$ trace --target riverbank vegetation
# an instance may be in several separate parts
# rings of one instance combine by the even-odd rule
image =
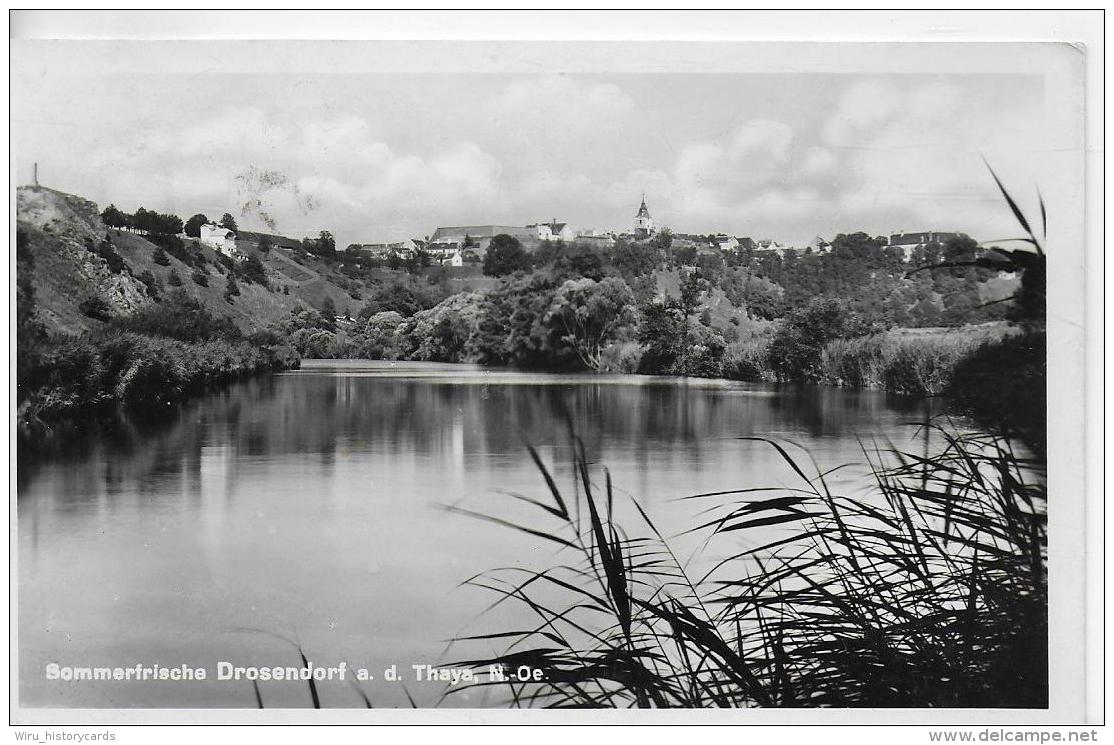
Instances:
[[[500,643],[506,651],[452,663],[474,668],[480,686],[502,688],[508,705],[558,707],[1047,707],[1047,657],[1046,497],[1042,465],[1016,452],[1008,440],[990,435],[958,435],[932,428],[944,445],[931,453],[886,452],[869,455],[874,484],[871,493],[841,494],[824,473],[774,441],[758,441],[778,451],[796,485],[780,489],[765,487],[690,496],[687,500],[706,509],[693,529],[715,561],[683,560],[636,499],[620,505],[609,474],[592,470],[581,443],[572,441],[576,489],[563,491],[538,453],[530,450],[547,487],[545,497],[522,498],[538,519],[512,522],[496,515],[449,509],[528,533],[560,550],[548,568],[519,566],[478,576],[465,583],[495,594],[497,604],[519,604],[533,621],[522,626],[457,639],[458,650]],[[524,665],[540,672],[541,680],[490,676],[490,665],[512,672]]]
[[[166,406],[187,396],[250,375],[296,367],[300,359],[294,349],[272,334],[245,337],[231,321],[213,316],[181,290],[130,316],[109,318],[100,329],[77,335],[48,335],[35,318],[33,292],[27,283],[18,284],[17,424],[25,445],[45,437],[55,430],[123,407],[133,415],[148,416],[163,411]]]
[[[830,296],[815,297],[774,321],[748,317],[744,311],[724,315],[730,320],[714,319],[709,303],[719,295],[699,271],[678,272],[677,294],[646,291],[640,282],[625,278],[612,266],[585,260],[580,266],[552,265],[503,277],[490,291],[460,293],[438,300],[435,287],[402,282],[380,288],[351,322],[340,322],[315,309],[302,309],[278,327],[305,357],[395,359],[513,366],[527,369],[576,370],[725,378],[759,382],[797,382],[875,388],[909,395],[939,395],[948,389],[957,366],[980,350],[985,355],[1006,338],[1040,330],[1002,318],[976,325],[936,328],[903,328],[886,322],[884,316],[861,313],[853,302]]]

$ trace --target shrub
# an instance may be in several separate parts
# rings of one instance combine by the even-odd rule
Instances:
[[[153,273],[149,271],[145,271],[140,275],[139,279],[145,286],[149,296],[153,299],[158,300],[160,287],[157,279]]]
[[[229,318],[216,318],[196,299],[191,297],[181,290],[176,290],[160,305],[149,305],[128,316],[116,319],[114,326],[122,330],[144,335],[166,337],[183,341],[198,341],[218,338],[235,339],[241,337],[241,332]]]
[[[84,315],[98,321],[107,322],[113,318],[111,307],[107,302],[98,296],[92,295],[82,300],[78,306],[79,311]]]
[[[743,341],[731,342],[726,351],[723,363],[723,377],[731,379],[752,382],[769,382],[775,378],[769,357],[770,339],[763,337],[756,337]]]
[[[105,240],[96,246],[94,252],[103,259],[105,260],[110,271],[114,274],[121,274],[128,270],[128,266],[124,260],[114,249],[112,245],[109,241]]]
[[[207,287],[208,285],[208,274],[203,270],[199,268],[194,270],[191,274],[191,280],[200,286]]]
[[[239,268],[241,274],[246,280],[260,285],[266,288],[268,285],[265,268],[261,260],[256,255],[250,255],[245,262],[242,263]]]
[[[600,356],[599,372],[630,374],[636,373],[640,366],[643,353],[642,345],[634,341],[621,341],[612,343],[604,347]]]

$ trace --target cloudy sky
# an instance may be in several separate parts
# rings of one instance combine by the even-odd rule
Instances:
[[[1020,189],[1036,190],[1041,173],[1028,167],[1045,143],[1042,78],[1023,74],[629,73],[625,74],[491,73],[320,74],[223,72],[217,55],[200,72],[90,71],[75,63],[15,68],[12,115],[17,182],[26,183],[37,160],[43,184],[131,211],[140,206],[181,215],[233,213],[244,228],[262,228],[269,219],[277,231],[298,238],[328,228],[342,245],[428,235],[439,225],[493,223],[522,224],[555,218],[581,229],[629,229],[643,191],[658,223],[682,232],[724,232],[796,243],[860,229],[877,235],[897,230],[964,230],[983,240],[1016,233],[981,160],[985,157]]]

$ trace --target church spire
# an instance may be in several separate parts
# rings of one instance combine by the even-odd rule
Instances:
[[[653,235],[655,231],[653,219],[651,217],[645,199],[645,192],[643,192],[640,207],[636,216],[635,225],[635,236],[638,238],[647,238]]]

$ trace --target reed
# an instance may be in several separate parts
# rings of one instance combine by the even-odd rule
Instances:
[[[983,348],[995,344],[989,338],[970,334],[942,334],[918,336],[904,336],[890,333],[851,339],[837,339],[830,342],[822,350],[816,381],[823,384],[861,388],[874,388],[907,395],[936,396],[948,389],[956,370],[963,362]]]
[[[516,496],[537,511],[537,523],[515,524],[497,516],[446,508],[526,533],[559,549],[553,566],[540,569],[510,568],[476,576],[466,583],[495,594],[495,604],[520,603],[535,621],[520,628],[458,639],[457,644],[501,645],[503,651],[456,662],[474,668],[480,685],[501,688],[510,706],[581,707],[1041,707],[1047,704],[1045,491],[1042,466],[1014,451],[1008,440],[988,435],[958,435],[932,425],[944,445],[931,455],[885,450],[865,452],[873,477],[873,493],[851,496],[832,490],[829,475],[775,441],[761,440],[776,450],[798,483],[791,488],[758,488],[687,497],[708,509],[697,531],[712,545],[731,545],[727,558],[693,577],[638,502],[631,499],[637,519],[622,527],[615,518],[615,493],[608,472],[592,474],[581,441],[572,438],[577,489],[563,494],[538,452],[529,450],[546,485],[544,497]],[[523,665],[542,671],[543,681],[502,680],[487,674],[492,664],[510,672]],[[750,537],[766,533],[779,525],[785,536],[747,548]]]

